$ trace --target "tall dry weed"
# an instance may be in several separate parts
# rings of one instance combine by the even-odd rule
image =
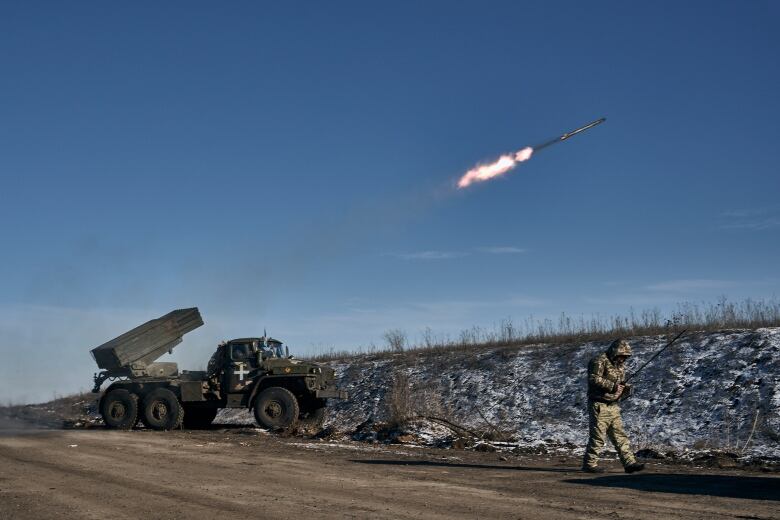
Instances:
[[[363,354],[379,358],[400,354],[413,356],[420,352],[441,352],[500,347],[514,347],[542,343],[558,344],[608,340],[618,336],[632,336],[674,334],[684,329],[692,331],[709,331],[725,329],[753,329],[763,327],[780,326],[780,300],[758,300],[748,299],[735,303],[721,297],[716,303],[683,302],[667,313],[656,308],[639,311],[630,308],[626,315],[605,316],[600,314],[571,316],[561,313],[556,320],[535,318],[531,315],[518,325],[510,318],[503,319],[492,330],[476,326],[461,331],[456,338],[445,335],[437,337],[430,328],[423,329],[419,342],[411,344],[406,333],[399,328],[384,332],[385,348],[379,348],[373,345],[369,349],[343,350],[320,350],[309,358],[324,361],[347,358],[351,355]]]

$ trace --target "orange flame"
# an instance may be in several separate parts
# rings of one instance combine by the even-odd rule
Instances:
[[[533,155],[533,148],[527,147],[512,154],[507,154],[503,155],[497,160],[489,164],[476,166],[464,174],[457,183],[458,188],[464,188],[475,182],[482,182],[504,174],[515,167],[518,163],[526,161]]]

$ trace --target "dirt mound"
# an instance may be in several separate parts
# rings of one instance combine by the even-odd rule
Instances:
[[[45,403],[0,407],[0,427],[19,429],[27,427],[44,428],[87,428],[104,424],[98,410],[97,400],[98,394],[78,394],[62,397]]]
[[[339,385],[350,393],[350,400],[333,403],[327,425],[344,432],[356,432],[356,438],[377,439],[381,424],[396,425],[405,418],[436,415],[470,431],[511,440],[519,449],[544,447],[550,453],[565,451],[581,452],[587,437],[586,367],[589,359],[606,349],[608,342],[590,342],[580,344],[538,345],[498,348],[491,350],[439,352],[403,352],[390,357],[359,356],[332,363],[337,370]],[[777,460],[780,456],[780,328],[689,333],[679,344],[662,354],[635,379],[635,394],[622,405],[624,419],[635,449],[653,450],[665,454],[671,451],[687,458],[718,451],[737,453],[741,459]],[[668,339],[663,336],[629,338],[635,352],[629,372],[649,359]],[[427,425],[401,427],[403,438],[422,438],[427,446],[440,444],[453,434],[448,430],[442,436],[430,435]],[[365,431],[367,420],[373,431]]]

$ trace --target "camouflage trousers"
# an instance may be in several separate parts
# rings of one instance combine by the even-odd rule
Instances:
[[[621,462],[625,466],[637,462],[630,448],[629,440],[624,430],[620,408],[617,403],[605,403],[589,401],[589,439],[584,458],[584,466],[593,467],[597,466],[600,453],[605,443],[606,438],[609,437],[617,452]]]

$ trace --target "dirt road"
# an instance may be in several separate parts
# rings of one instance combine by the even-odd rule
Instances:
[[[0,436],[0,519],[85,518],[105,519],[138,518],[431,518],[539,519],[608,518],[646,519],[669,518],[780,518],[780,476],[767,474],[653,465],[645,474],[626,475],[612,462],[606,475],[579,474],[576,459],[513,456],[473,452],[349,444],[277,438],[250,428],[192,432],[112,431],[98,430],[3,432]]]

